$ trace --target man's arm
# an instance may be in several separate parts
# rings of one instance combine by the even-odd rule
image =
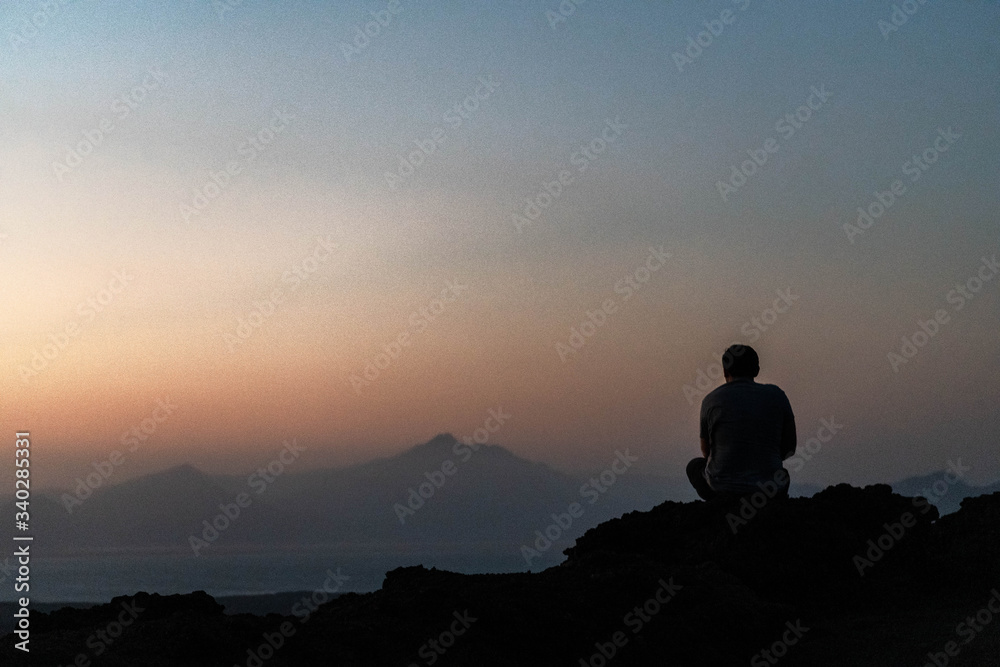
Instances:
[[[787,410],[782,429],[781,456],[784,461],[794,454],[797,445],[795,419],[790,405],[786,396],[785,401],[787,406]]]
[[[699,427],[700,443],[701,454],[707,459],[710,453],[710,440],[711,436],[708,415],[707,396],[702,402],[700,413]]]

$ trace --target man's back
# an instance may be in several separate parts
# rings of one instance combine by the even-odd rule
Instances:
[[[722,385],[711,392],[703,399],[701,413],[701,437],[709,442],[708,460],[706,474],[713,489],[720,492],[734,492],[755,491],[757,483],[772,479],[775,473],[782,468],[783,444],[788,437],[788,429],[794,435],[794,417],[787,396],[775,385],[755,383],[751,378],[739,378]]]

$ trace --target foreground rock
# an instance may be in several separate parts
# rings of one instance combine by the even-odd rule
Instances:
[[[588,531],[567,553],[566,563],[538,574],[462,575],[417,567],[390,571],[381,590],[367,595],[347,594],[323,606],[306,621],[296,617],[228,615],[205,593],[182,596],[138,595],[88,610],[62,610],[35,618],[31,665],[71,665],[81,654],[94,665],[196,666],[427,665],[771,665],[921,665],[945,658],[953,665],[995,665],[1000,647],[1000,613],[993,623],[988,603],[1000,610],[1000,493],[964,501],[961,510],[940,520],[933,506],[894,494],[883,484],[862,489],[840,484],[807,499],[750,503],[664,503],[648,512],[633,512]],[[9,635],[0,650],[5,665],[17,658]],[[135,618],[125,627],[114,627],[131,613]],[[971,616],[973,625],[959,628]]]

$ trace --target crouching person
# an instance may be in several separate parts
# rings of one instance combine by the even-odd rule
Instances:
[[[693,459],[687,466],[687,476],[700,497],[705,500],[746,495],[761,491],[777,497],[787,497],[790,478],[781,463],[795,452],[796,444],[794,416],[787,395],[776,385],[756,383],[754,379],[759,373],[759,357],[750,346],[734,345],[728,348],[722,358],[725,383],[706,395],[701,406],[700,427],[701,457]]]

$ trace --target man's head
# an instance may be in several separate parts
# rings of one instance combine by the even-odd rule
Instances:
[[[759,373],[759,357],[754,349],[746,345],[735,344],[728,347],[722,357],[722,364],[726,380],[733,378],[755,378]]]

